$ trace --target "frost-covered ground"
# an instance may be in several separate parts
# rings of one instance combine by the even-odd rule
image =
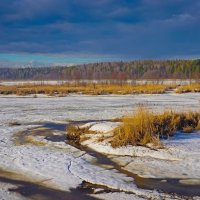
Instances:
[[[13,134],[36,126],[27,124],[34,122],[47,122],[47,121],[67,124],[69,120],[105,120],[121,116],[132,111],[137,104],[143,103],[155,109],[159,110],[164,108],[181,110],[198,110],[200,105],[200,94],[183,94],[179,95],[171,94],[164,94],[162,95],[136,95],[118,96],[114,95],[106,96],[88,96],[70,95],[66,97],[54,97],[38,96],[38,98],[28,97],[4,96],[0,96],[0,169],[15,172],[23,177],[23,179],[43,184],[49,187],[56,188],[61,190],[70,191],[70,188],[77,188],[84,180],[92,183],[123,191],[118,195],[115,193],[101,194],[97,195],[93,194],[93,196],[108,199],[115,199],[117,195],[121,199],[138,199],[152,197],[159,200],[164,194],[159,194],[154,191],[139,189],[136,186],[133,179],[115,170],[110,169],[95,165],[92,162],[95,158],[80,150],[67,144],[61,142],[59,148],[49,143],[43,146],[35,146],[30,144],[18,145],[13,144]],[[198,146],[200,140],[198,133],[186,139],[178,137],[166,142],[165,144],[171,149],[180,154],[175,155],[166,152],[169,159],[166,165],[168,168],[170,162],[175,162],[180,159],[184,160],[185,156],[188,159],[182,167],[187,167],[188,162],[193,162],[195,158],[196,171],[190,172],[191,178],[195,178],[195,172],[199,177],[199,153]],[[152,156],[151,151],[145,158],[141,157],[143,152],[148,150],[140,151],[140,158],[134,159],[125,167],[129,170],[135,170],[141,175],[148,177],[156,177],[156,174],[152,172],[154,168],[165,164],[162,159],[158,159],[161,154],[155,153],[156,156]],[[13,193],[6,192],[5,188],[0,190],[0,199],[13,199]],[[118,162],[127,162],[122,154],[119,158],[113,157]],[[23,124],[20,126],[10,126],[10,122],[17,122]],[[142,170],[147,164],[150,166],[149,171]],[[138,171],[136,166],[141,166],[141,171]],[[127,194],[123,192],[131,192],[136,194]],[[1,183],[0,188],[5,187]],[[191,151],[192,157],[189,156]],[[152,163],[151,159],[155,159]]]
[[[85,135],[92,138],[83,141],[82,144],[98,152],[111,155],[111,159],[116,162],[121,164],[125,169],[129,171],[137,174],[141,177],[150,178],[159,178],[163,179],[167,178],[182,179],[188,179],[182,182],[194,183],[198,183],[200,186],[200,150],[199,146],[200,142],[200,131],[188,134],[183,133],[179,132],[173,137],[172,137],[167,140],[162,140],[163,145],[164,143],[164,148],[157,150],[152,149],[140,146],[129,146],[117,148],[112,148],[110,144],[107,140],[100,141],[97,139],[103,135],[109,135],[111,128],[117,126],[116,122],[97,122],[94,124],[88,123],[81,127],[89,126],[91,131],[102,132],[94,135],[92,134]]]
[[[127,83],[144,84],[172,84],[183,85],[192,83],[196,83],[198,81],[194,79],[187,79],[183,80],[179,79],[172,79],[154,80],[147,80],[143,79],[145,80],[134,80],[134,83],[133,80],[128,80]],[[1,85],[12,85],[29,84],[49,84],[54,85],[58,84],[71,83],[75,83],[78,81],[60,81],[56,80],[42,81],[34,81],[28,80],[30,81],[6,81],[0,82]],[[92,83],[104,82],[108,82],[108,80],[100,80],[102,81],[94,80],[82,80],[82,82],[89,83],[94,82]]]

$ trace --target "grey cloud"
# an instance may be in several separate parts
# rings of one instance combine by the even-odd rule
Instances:
[[[76,0],[72,1],[64,0],[21,0],[15,1],[9,0],[0,2],[0,51],[17,52],[33,52],[46,53],[50,52],[57,53],[75,52],[97,54],[111,54],[127,56],[146,57],[177,54],[188,54],[200,52],[198,45],[200,41],[199,35],[200,33],[199,23],[200,19],[200,2],[196,0],[179,0],[169,0],[165,1],[157,0],[134,0],[130,1],[126,0],[122,1],[106,0]]]

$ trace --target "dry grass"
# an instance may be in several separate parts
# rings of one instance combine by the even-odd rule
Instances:
[[[89,84],[83,83],[79,83],[75,84],[69,83],[71,84],[55,85],[36,85],[26,84],[22,85],[6,86],[0,85],[0,94],[8,95],[9,94],[23,95],[38,94],[45,94],[51,96],[65,96],[70,93],[77,93],[93,95],[115,94],[122,94],[120,95],[127,94],[158,94],[162,93],[175,86],[167,85],[154,85],[150,84],[144,85],[122,84],[95,84],[87,83]]]
[[[171,111],[169,112],[165,112],[158,114],[151,111],[144,107],[139,107],[134,115],[128,116],[122,118],[122,125],[114,130],[114,135],[111,141],[112,147],[118,147],[128,145],[147,145],[148,143],[152,143],[156,146],[160,146],[160,138],[166,138],[170,136],[173,136],[176,131],[180,131],[189,132],[193,131],[195,129],[199,129],[200,127],[198,126],[200,119],[200,113],[188,112],[190,113],[176,113]]]
[[[79,126],[75,125],[71,124],[73,125],[68,126],[66,132],[67,130],[67,139],[72,141],[76,143],[80,143],[83,139],[84,140],[83,136],[85,136],[83,135],[92,132],[89,129],[89,127],[85,128],[80,128]]]
[[[183,132],[186,133],[190,133],[194,131],[194,127],[190,126],[187,126],[183,128]]]
[[[200,83],[195,83],[197,84],[193,84],[181,86],[177,88],[176,93],[181,93],[196,92],[200,92]]]
[[[34,136],[29,135],[27,136],[26,136],[24,140],[26,142],[24,143],[32,144],[38,146],[42,146],[46,144],[45,142],[41,141],[38,140],[34,138]]]
[[[162,147],[160,140],[160,138],[167,138],[174,135],[176,131],[181,131],[186,133],[190,133],[196,130],[200,130],[200,112],[185,112],[179,113],[171,111],[167,111],[160,113],[155,113],[143,106],[139,106],[134,114],[130,115],[131,116],[126,116],[120,119],[116,119],[116,121],[120,121],[122,124],[113,131],[113,136],[109,136],[101,135],[97,141],[100,142],[110,139],[109,140],[113,148],[117,147],[129,145],[134,145],[149,146],[150,142],[156,148]],[[79,143],[87,139],[87,134],[95,133],[97,132],[90,131],[89,127],[85,128],[80,128],[79,126],[72,124],[67,129],[67,139],[72,141],[76,143]]]

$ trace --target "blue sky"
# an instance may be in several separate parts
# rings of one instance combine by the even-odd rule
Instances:
[[[5,62],[8,64],[11,62],[12,63],[18,63],[22,65],[25,63],[34,63],[38,65],[36,66],[40,66],[40,64],[44,64],[49,65],[53,64],[56,65],[64,65],[66,64],[71,65],[78,64],[89,63],[113,61],[124,60],[123,58],[111,56],[112,55],[107,56],[97,55],[77,55],[51,54],[45,54],[27,53],[0,53],[0,66],[4,67],[5,65],[1,65]],[[6,65],[7,67],[8,66],[10,65]]]
[[[82,63],[82,59],[87,62],[110,60],[140,59],[187,58],[197,58],[200,54],[200,0],[94,0],[2,0],[0,3],[0,60],[11,60],[13,59],[43,61],[48,62],[48,59],[54,62],[71,62],[71,58]]]

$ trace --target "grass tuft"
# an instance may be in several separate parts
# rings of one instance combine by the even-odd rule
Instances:
[[[183,132],[186,133],[190,133],[194,131],[194,127],[190,126],[187,126],[183,128]]]
[[[29,135],[27,136],[26,136],[24,141],[26,142],[24,143],[32,144],[38,146],[42,146],[46,144],[45,142],[41,141],[38,140],[33,137],[34,136]]]
[[[200,83],[195,83],[197,84],[192,84],[181,86],[176,89],[176,93],[183,93],[196,92],[200,92]]]
[[[80,143],[83,139],[82,137],[83,135],[91,132],[89,129],[89,127],[83,128],[78,127],[80,126],[74,125],[73,124],[68,126],[66,132],[67,130],[67,139],[72,141],[76,143]]]
[[[156,146],[161,146],[160,138],[167,138],[174,135],[176,131],[191,132],[195,129],[200,129],[199,123],[200,119],[200,113],[195,112],[183,113],[176,113],[172,111],[166,111],[162,113],[157,113],[157,114],[143,106],[139,106],[134,115],[128,116],[122,118],[122,123],[119,127],[114,130],[114,134],[111,143],[112,147],[117,147],[129,145],[142,145],[144,146],[150,143],[154,144]]]

